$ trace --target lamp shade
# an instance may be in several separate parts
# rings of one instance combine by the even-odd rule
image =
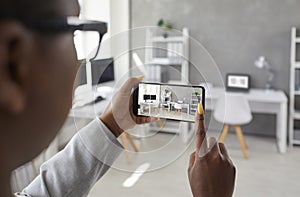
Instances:
[[[254,63],[257,68],[262,69],[267,66],[267,62],[264,56],[261,56],[257,59],[259,60],[254,61],[256,62]]]

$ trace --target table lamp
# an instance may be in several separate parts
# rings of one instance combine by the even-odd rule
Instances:
[[[260,69],[264,69],[267,70],[268,74],[268,76],[266,84],[266,90],[270,90],[271,88],[271,82],[273,81],[274,75],[273,71],[272,71],[271,67],[264,56],[260,56],[254,63],[255,66]]]

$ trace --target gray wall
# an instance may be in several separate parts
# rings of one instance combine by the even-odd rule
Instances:
[[[252,79],[252,87],[259,88],[264,88],[266,80],[266,73],[254,67],[253,63],[260,55],[264,55],[274,69],[275,75],[273,87],[277,89],[282,89],[285,93],[289,94],[289,76],[290,36],[290,30],[292,26],[300,27],[300,0],[158,0],[131,0],[131,27],[137,27],[151,25],[155,25],[160,18],[166,19],[173,23],[176,29],[189,28],[191,36],[202,43],[212,55],[220,69],[223,77],[229,72],[244,73],[250,74]],[[251,124],[245,128],[246,132],[254,132],[274,136],[275,118],[268,115],[255,115],[254,120],[255,124]],[[191,67],[190,72],[190,80],[192,81],[197,78]],[[191,57],[197,56],[197,53],[191,49],[190,53]],[[210,81],[214,83],[213,76]]]

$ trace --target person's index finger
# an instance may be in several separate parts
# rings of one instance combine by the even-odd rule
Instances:
[[[206,154],[207,152],[207,147],[206,132],[204,124],[204,113],[203,108],[200,102],[198,105],[198,109],[195,116],[195,129],[196,127],[195,133],[196,147],[196,151],[197,155],[202,156]]]
[[[221,143],[219,143],[219,147],[222,155],[229,160],[230,160],[229,154],[225,146],[225,144]]]

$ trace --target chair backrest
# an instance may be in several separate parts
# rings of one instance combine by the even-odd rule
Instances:
[[[214,114],[214,118],[218,121],[222,123],[233,125],[241,125],[249,123],[252,119],[252,116],[250,108],[248,101],[242,94],[236,93],[225,93],[227,94],[221,96],[218,100],[215,107]]]

